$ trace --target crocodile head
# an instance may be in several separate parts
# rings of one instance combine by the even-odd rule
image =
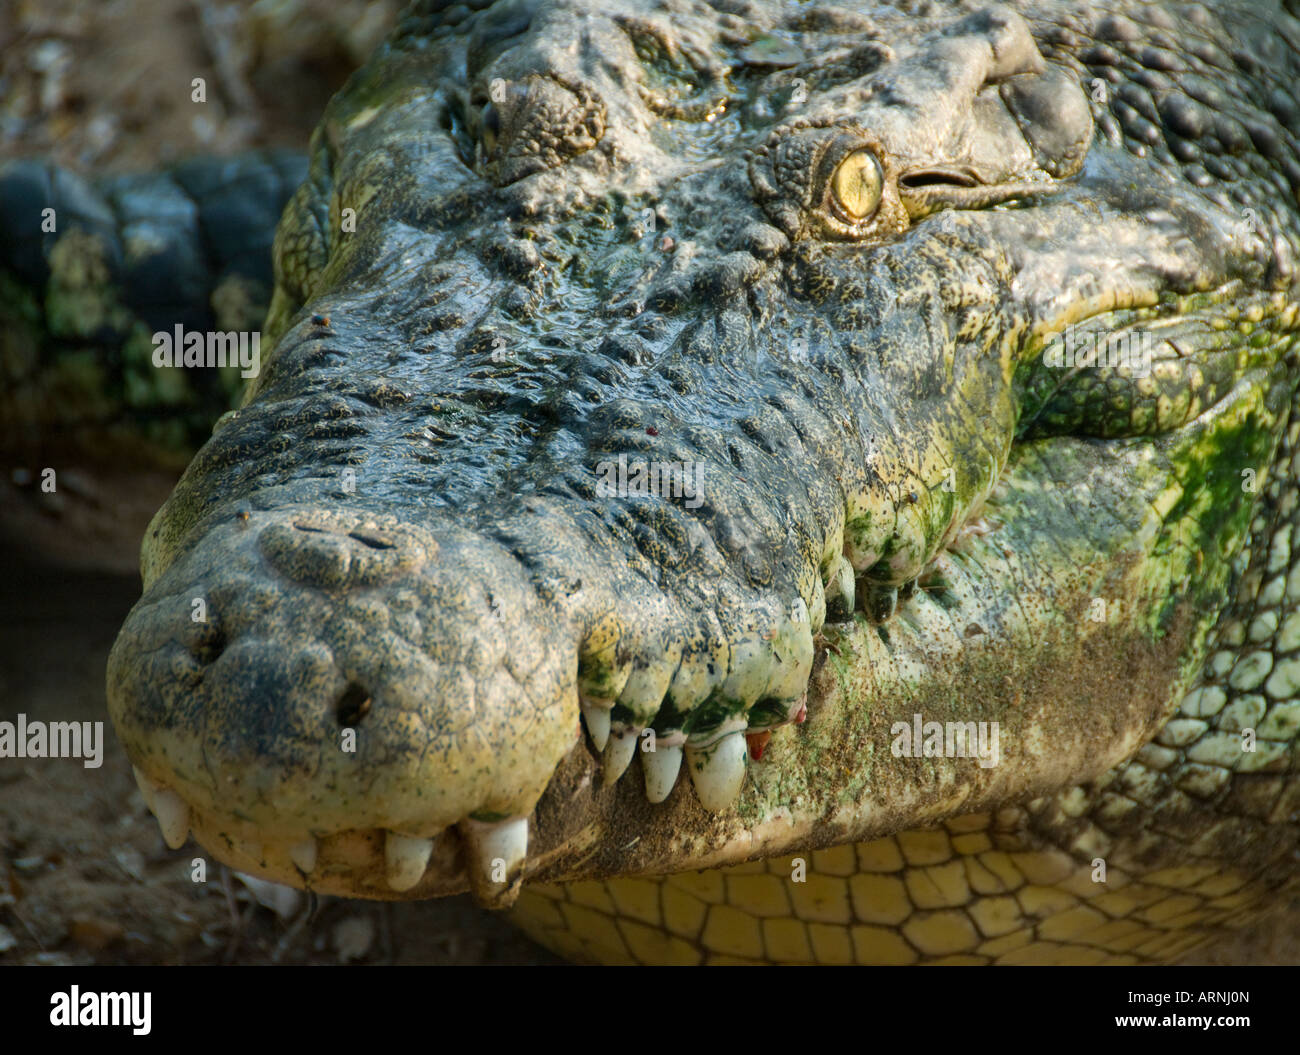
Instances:
[[[224,418],[151,526],[143,548],[145,590],[111,654],[110,712],[170,843],[189,834],[238,869],[318,891],[377,898],[426,897],[471,888],[484,903],[507,904],[523,879],[673,872],[865,838],[1066,788],[1126,758],[1158,730],[1200,664],[1291,403],[1285,355],[1295,326],[1296,168],[1257,89],[1195,75],[1215,54],[1211,28],[990,9],[928,14],[804,5],[509,0],[416,8],[332,104],[314,138],[310,176],[281,220],[265,363],[242,409]],[[955,723],[972,738],[931,752],[928,722]],[[1223,147],[1234,128],[1253,153]]]

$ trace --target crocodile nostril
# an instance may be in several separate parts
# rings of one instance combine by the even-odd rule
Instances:
[[[379,517],[359,521],[353,516],[333,515],[324,512],[270,524],[260,532],[258,543],[261,553],[276,571],[294,582],[328,590],[377,585],[414,572],[437,553],[437,544],[419,532]]]
[[[192,649],[192,653],[199,663],[203,665],[211,665],[224,651],[227,643],[226,636],[220,628],[210,625],[203,628]]]
[[[379,550],[391,549],[395,548],[395,544],[381,536],[360,531],[349,532],[349,537],[359,542],[372,549]]]
[[[370,711],[372,704],[370,694],[361,686],[354,682],[348,684],[339,699],[336,706],[336,714],[340,725],[347,727],[353,727],[359,724]]]

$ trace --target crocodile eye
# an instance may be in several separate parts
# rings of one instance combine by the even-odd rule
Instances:
[[[871,151],[862,149],[854,152],[839,164],[831,179],[831,189],[837,206],[849,220],[856,222],[867,218],[878,208],[882,196],[883,178],[880,165]]]

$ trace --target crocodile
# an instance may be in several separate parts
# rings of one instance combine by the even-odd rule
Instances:
[[[1295,4],[792,2],[765,0],[420,0],[329,105],[277,232],[263,365],[238,408],[221,416],[142,542],[143,595],[124,623],[107,666],[108,710],[169,846],[196,841],[238,871],[325,894],[384,900],[472,894],[566,957],[611,962],[1101,963],[1171,959],[1286,902],[1300,861],[1300,418],[1296,410],[1300,226],[1300,22]]]

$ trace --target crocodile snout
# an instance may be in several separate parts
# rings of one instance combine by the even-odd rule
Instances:
[[[205,846],[236,867],[318,890],[378,896],[424,886],[429,894],[468,885],[488,903],[512,897],[526,853],[528,815],[578,733],[577,641],[536,594],[507,550],[455,526],[414,528],[383,516],[291,507],[270,513],[244,512],[218,523],[156,580],[132,612],[109,660],[110,711],[168,841],[179,846],[192,828]]]

